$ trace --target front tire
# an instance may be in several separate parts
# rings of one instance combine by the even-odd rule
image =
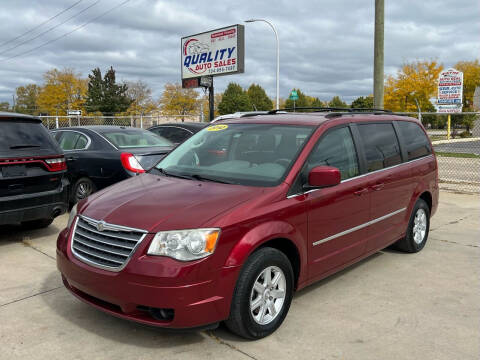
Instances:
[[[428,204],[422,199],[418,199],[413,209],[405,237],[397,242],[394,246],[399,250],[410,253],[415,253],[421,251],[424,247],[427,241],[429,232],[430,222],[430,210]]]
[[[291,264],[286,255],[277,249],[266,247],[258,250],[249,257],[243,266],[236,285],[232,301],[229,319],[224,322],[233,333],[248,339],[260,339],[273,333],[282,323],[288,312],[293,296],[294,277]]]

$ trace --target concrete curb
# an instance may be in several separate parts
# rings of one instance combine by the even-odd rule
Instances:
[[[458,139],[442,140],[432,141],[433,146],[434,145],[438,145],[441,144],[463,142],[476,141],[480,140],[480,137],[471,137],[469,138],[462,138]]]

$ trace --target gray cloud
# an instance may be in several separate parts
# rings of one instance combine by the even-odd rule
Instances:
[[[124,80],[142,80],[151,86],[155,97],[160,96],[165,82],[180,82],[180,37],[236,23],[252,17],[269,19],[278,27],[281,51],[281,96],[286,97],[294,86],[308,94],[326,100],[337,94],[347,101],[372,93],[373,31],[374,1],[355,0],[293,1],[221,1],[197,2],[134,0],[66,37],[36,51],[11,60],[1,60],[29,50],[74,29],[121,2],[121,0],[102,0],[86,12],[37,39],[0,56],[0,101],[10,101],[15,87],[33,82],[41,83],[43,73],[52,68],[72,67],[85,77],[96,66],[104,70],[112,65],[116,69],[118,78]],[[453,66],[457,61],[478,59],[480,52],[480,23],[478,19],[480,4],[477,0],[423,0],[386,1],[385,28],[385,74],[394,74],[404,62],[425,59],[435,59],[447,66]],[[231,80],[245,87],[254,82],[263,86],[271,97],[275,95],[275,46],[273,32],[263,23],[246,24],[246,66],[243,74],[215,78],[216,91],[222,91]],[[59,0],[39,1],[20,0],[3,4],[0,14],[0,44],[11,39],[36,26],[73,3]],[[53,26],[92,4],[95,0],[83,0],[80,4],[48,24],[18,40],[0,48],[0,52]]]

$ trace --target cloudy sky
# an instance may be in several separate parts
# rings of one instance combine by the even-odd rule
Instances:
[[[2,0],[0,15],[0,101],[11,101],[16,86],[41,82],[43,73],[52,68],[72,67],[86,77],[93,67],[99,67],[104,70],[112,65],[116,70],[118,79],[127,81],[141,79],[151,87],[155,98],[159,98],[165,82],[180,82],[180,37],[237,23],[252,17],[270,19],[278,29],[280,41],[280,97],[287,97],[293,87],[326,101],[339,94],[346,102],[372,93],[374,10],[374,0],[290,0],[262,1],[256,0],[226,1],[82,0]],[[480,59],[480,0],[385,0],[385,74],[394,74],[404,62],[434,58],[446,66],[453,66],[457,61]],[[271,97],[275,97],[275,44],[273,32],[265,23],[252,23],[245,26],[246,40],[245,73],[215,78],[216,91],[223,91],[229,81],[235,81],[246,87],[253,82],[262,85]],[[63,12],[48,23],[41,24],[61,12]]]

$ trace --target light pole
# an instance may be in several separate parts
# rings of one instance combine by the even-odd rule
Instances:
[[[276,51],[277,56],[276,77],[276,109],[279,109],[279,40],[277,31],[275,27],[272,23],[267,20],[263,19],[248,19],[250,20],[245,20],[246,23],[257,22],[261,21],[266,23],[271,27],[274,32],[276,40]]]

